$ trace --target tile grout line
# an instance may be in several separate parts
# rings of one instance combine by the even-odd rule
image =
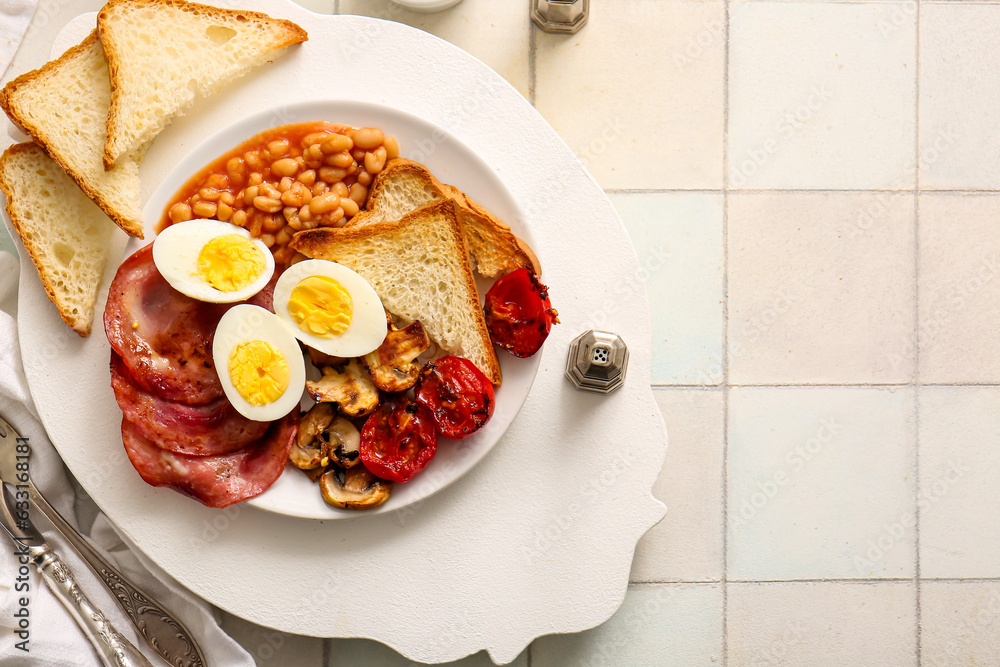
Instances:
[[[722,627],[721,666],[726,667],[728,663],[728,484],[729,426],[729,372],[728,309],[729,269],[728,236],[729,204],[728,199],[729,184],[728,180],[729,158],[728,140],[730,107],[729,102],[730,32],[730,0],[724,0],[723,8],[724,40],[723,87],[722,205],[722,317],[721,348],[723,427],[723,449],[721,479],[722,487],[721,499],[722,505],[722,574],[721,583],[722,605]]]
[[[536,109],[536,75],[537,39],[537,30],[534,21],[531,17],[531,12],[533,5],[533,0],[528,0],[528,63],[528,100],[532,107]],[[533,663],[533,657],[532,652],[534,641],[530,641],[526,648],[526,667],[532,667]]]
[[[921,62],[920,55],[921,9],[920,0],[917,0],[915,20],[915,56],[914,75],[915,79],[914,116],[915,125],[914,148],[914,191],[913,200],[914,222],[913,229],[914,275],[913,282],[914,306],[913,357],[912,380],[913,387],[914,461],[914,539],[915,651],[917,667],[922,664],[922,632],[920,546],[920,511],[919,500],[920,494],[919,437],[920,419],[919,409],[920,363],[919,327],[920,319],[920,249],[919,236],[921,181],[920,134],[920,76]]]
[[[652,588],[670,586],[718,586],[722,584],[722,579],[716,579],[694,580],[676,579],[669,579],[658,581],[630,581],[628,587],[647,587]]]
[[[913,584],[913,577],[864,577],[862,578],[837,578],[735,579],[729,580],[724,583],[742,585],[779,583],[786,584],[821,583],[872,585],[887,583]],[[660,581],[629,581],[629,587],[653,587],[682,585],[687,586],[717,586],[723,583],[722,579],[706,580],[669,579]],[[927,577],[920,580],[924,583],[980,584],[987,583],[1000,583],[1000,577]]]
[[[821,583],[863,585],[875,585],[888,583],[904,585],[913,583],[913,577],[873,577],[869,578],[814,578],[792,579],[741,579],[733,580],[730,584],[745,585],[774,584],[817,584]]]
[[[537,48],[537,27],[531,17],[531,9],[534,3],[530,0],[528,2],[529,15],[528,22],[529,39],[528,46],[528,101],[534,108],[536,105],[536,88],[537,72],[536,68]]]
[[[912,382],[901,382],[891,383],[884,383],[736,383],[727,385],[651,383],[651,387],[658,390],[683,389],[711,391],[718,391],[727,388],[781,388],[785,389],[858,388],[887,389],[904,388],[954,387],[973,388],[997,388],[1000,383],[993,382],[943,383],[925,383],[917,385]]]
[[[873,1],[878,2],[882,0],[806,0],[810,4],[833,4],[837,5],[848,4],[872,4]],[[979,5],[994,6],[1000,4],[1000,0],[962,0],[962,5]],[[927,4],[949,6],[954,6],[957,0],[921,0],[922,4]],[[801,3],[803,0],[768,0],[777,4],[792,4]],[[748,3],[755,0],[739,0]]]
[[[912,194],[913,188],[903,189],[875,188],[871,189],[819,188],[758,188],[726,187],[722,189],[714,188],[607,188],[604,192],[618,194],[681,193],[694,193],[717,194],[733,193],[738,194],[771,194],[775,193],[818,194],[838,193],[847,194],[865,194],[880,193],[904,195]],[[977,192],[997,194],[997,191],[990,190],[978,191],[961,191],[947,190],[942,192]],[[756,0],[740,0],[748,2]]]
[[[724,190],[715,188],[607,188],[605,192],[611,194],[715,194],[722,195],[727,193],[740,194],[774,194],[778,193],[787,194],[822,195],[833,193],[866,195],[871,194],[910,195],[914,194],[914,189],[835,189],[769,188],[729,188]],[[967,195],[1000,196],[1000,190],[970,189],[921,189],[919,194],[930,194],[942,196],[963,196]],[[746,2],[755,0],[740,0]]]
[[[531,17],[531,11],[534,5],[533,0],[527,0],[528,18],[527,17],[528,30],[528,100],[532,107],[536,109],[536,75],[537,39],[537,29],[534,21]],[[533,667],[533,651],[534,639],[527,646],[525,650],[526,657],[525,659],[526,667]]]

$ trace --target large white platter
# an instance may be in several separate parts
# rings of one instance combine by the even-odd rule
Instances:
[[[402,147],[417,147],[429,137],[435,137],[435,150],[423,161],[442,182],[457,184],[462,190],[482,193],[481,203],[504,220],[522,220],[517,203],[488,165],[472,151],[444,130],[418,117],[387,106],[366,102],[325,100],[291,104],[275,109],[267,109],[238,120],[211,135],[181,159],[160,182],[144,208],[144,241],[132,240],[127,246],[126,255],[154,238],[167,204],[185,183],[211,161],[257,133],[280,124],[325,120],[357,127],[378,127],[397,139]],[[411,482],[396,485],[388,501],[378,508],[361,513],[333,508],[323,501],[316,484],[288,463],[284,474],[263,494],[247,502],[252,506],[290,516],[319,519],[340,519],[370,516],[394,511],[419,501],[447,486],[471,469],[500,439],[526,398],[540,360],[538,356],[522,360],[501,352],[499,356],[503,381],[496,394],[495,416],[477,433],[461,441],[441,440],[437,454],[424,471]],[[532,245],[533,240],[529,229],[517,229],[518,234]]]
[[[532,238],[561,320],[544,347],[530,394],[500,442],[466,474],[442,491],[397,511],[344,523],[292,518],[242,505],[213,511],[172,492],[146,486],[133,471],[120,444],[119,413],[108,383],[108,344],[99,327],[89,339],[81,340],[61,323],[29,262],[23,260],[19,297],[19,332],[29,384],[45,426],[67,465],[110,518],[156,564],[193,592],[230,612],[270,627],[305,635],[376,638],[418,662],[443,662],[485,649],[496,662],[510,662],[538,635],[580,631],[606,621],[622,603],[637,539],[663,516],[664,508],[650,493],[665,453],[666,431],[649,386],[650,352],[649,308],[639,263],[613,207],[570,150],[521,95],[487,67],[450,44],[404,25],[358,17],[316,15],[283,0],[246,0],[244,6],[295,20],[309,30],[310,40],[261,71],[224,90],[162,133],[142,164],[146,196],[181,158],[214,132],[278,104],[339,99],[384,105],[414,115],[448,131],[488,164],[521,208],[509,223]],[[631,348],[630,366],[624,387],[608,397],[576,391],[563,377],[566,350],[573,337],[592,327],[617,331]],[[408,156],[430,162],[440,142],[432,135],[407,150]],[[498,205],[472,183],[469,195]],[[125,239],[119,239],[111,255],[120,258]],[[279,105],[275,125],[283,121]]]

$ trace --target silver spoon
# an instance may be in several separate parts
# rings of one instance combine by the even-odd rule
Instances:
[[[205,659],[193,636],[181,622],[133,583],[89,544],[47,501],[34,485],[29,476],[18,470],[18,442],[25,442],[4,418],[0,415],[0,478],[8,483],[26,483],[30,501],[46,517],[106,586],[141,638],[170,664],[179,667],[205,667]]]
[[[27,511],[19,505],[24,501],[17,501],[0,479],[0,525],[12,540],[20,566],[26,568],[28,563],[33,564],[42,580],[75,621],[96,650],[102,664],[108,667],[154,667],[128,639],[122,636],[97,606],[93,604],[79,586],[71,570],[51,548],[42,535],[33,525]]]

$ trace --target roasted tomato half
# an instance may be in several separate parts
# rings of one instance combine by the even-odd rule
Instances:
[[[551,307],[546,286],[540,283],[536,275],[527,269],[521,268],[499,279],[486,294],[484,309],[485,318],[493,342],[518,357],[529,357],[539,350],[550,331],[552,324],[558,323],[558,312]]]
[[[452,439],[462,439],[472,434],[484,425],[494,412],[494,388],[483,373],[469,359],[453,356],[445,356],[424,366],[420,373],[415,389],[416,401],[428,408],[439,434]]]
[[[432,417],[426,407],[410,399],[405,394],[384,394],[378,406],[368,418],[362,430],[359,448],[361,461],[368,470],[380,478],[398,482],[406,482],[426,466],[436,453],[437,437]]]

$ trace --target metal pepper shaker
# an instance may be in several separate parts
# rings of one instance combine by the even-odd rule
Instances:
[[[571,342],[567,359],[565,375],[577,389],[607,394],[619,388],[624,382],[629,353],[627,346],[618,334],[604,331],[590,330],[580,335]]]
[[[577,33],[588,21],[590,0],[533,0],[531,12],[532,19],[542,30],[552,33]]]

